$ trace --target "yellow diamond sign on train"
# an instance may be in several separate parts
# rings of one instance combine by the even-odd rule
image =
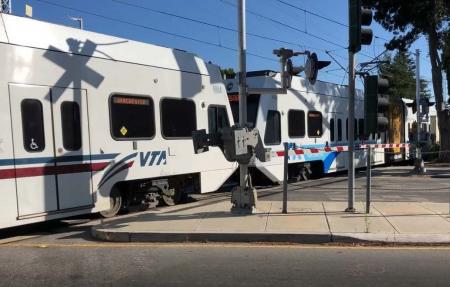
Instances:
[[[122,126],[122,128],[120,130],[121,133],[124,137],[126,135],[128,131],[126,127]]]

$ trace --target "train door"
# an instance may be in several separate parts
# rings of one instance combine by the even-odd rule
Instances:
[[[67,209],[92,205],[92,195],[88,130],[86,110],[86,94],[83,90],[52,88],[41,86],[20,85],[10,84],[11,113],[13,126],[14,159],[16,172],[16,184],[19,218]]]
[[[18,85],[11,84],[9,87],[10,92],[11,114],[13,135],[14,155],[14,161],[16,176],[16,189],[18,205],[18,217],[49,212],[58,210],[58,199],[56,182],[56,178],[54,174],[55,167],[54,160],[54,150],[52,126],[51,96],[49,87],[36,86]]]
[[[59,202],[59,208],[64,209],[75,208],[93,205],[91,180],[89,133],[87,109],[87,99],[85,90],[65,88],[51,88],[52,98],[53,122],[55,153],[55,162],[57,173],[57,182]]]

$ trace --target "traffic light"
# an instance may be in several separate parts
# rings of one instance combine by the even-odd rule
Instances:
[[[368,27],[361,27],[370,25],[372,21],[372,13],[371,9],[365,8],[362,7],[361,0],[350,0],[349,3],[349,49],[354,53],[358,53],[361,49],[361,45],[370,45],[372,41],[373,36],[372,29]]]
[[[389,95],[387,94],[389,89],[389,81],[377,75],[371,75],[365,77],[364,106],[364,111],[365,123],[364,127],[366,136],[372,133],[382,132],[387,130],[389,121],[388,120]]]

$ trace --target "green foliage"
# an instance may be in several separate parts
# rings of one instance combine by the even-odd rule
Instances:
[[[230,79],[231,79],[235,78],[236,74],[236,73],[233,68],[225,68],[220,70],[223,78]]]
[[[400,99],[402,98],[415,99],[415,66],[411,58],[407,53],[400,51],[392,58],[390,56],[385,58],[384,60],[388,60],[390,64],[383,64],[380,68],[380,73],[385,76],[389,79],[390,87],[390,94],[392,99]]]
[[[384,61],[389,61],[389,63],[383,64],[380,66],[379,73],[389,78],[391,100],[397,100],[403,98],[415,100],[416,88],[415,63],[409,54],[403,51],[398,51],[393,58],[389,55],[385,56]],[[430,98],[431,94],[428,88],[428,82],[422,79],[421,80],[421,95]]]
[[[394,38],[387,44],[387,48],[391,50],[396,49],[405,51],[420,35],[428,35],[435,32],[437,33],[438,41],[441,42],[444,31],[448,28],[447,24],[450,18],[450,1],[446,0],[422,0],[418,1],[404,0],[363,0],[364,5],[375,9],[374,19],[386,30],[395,34]]]

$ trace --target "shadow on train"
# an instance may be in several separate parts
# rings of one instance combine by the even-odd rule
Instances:
[[[46,100],[53,104],[62,98],[62,101],[70,100],[79,103],[80,107],[84,105],[83,101],[87,101],[87,97],[93,97],[101,85],[111,81],[99,72],[89,66],[89,60],[100,58],[101,61],[105,57],[109,60],[116,61],[106,52],[101,50],[101,46],[117,45],[129,41],[123,41],[111,43],[104,43],[98,44],[88,39],[83,41],[73,38],[66,39],[67,49],[60,49],[52,45],[48,47],[44,54],[44,58],[48,60],[62,69],[61,74],[51,86],[51,93],[47,96]],[[202,81],[210,77],[202,74],[195,57],[187,57],[183,51],[176,50],[172,50],[173,56],[181,72],[176,74],[177,79],[169,79],[173,83],[179,83],[183,98],[194,98],[200,93],[204,87]],[[54,186],[58,181],[58,164],[61,158],[85,156],[91,154],[89,145],[82,147],[82,151],[64,151],[63,153],[61,148],[55,146],[54,155],[54,159],[46,164],[46,168],[55,170],[54,174],[44,177],[44,189],[49,190],[50,185]],[[98,187],[92,187],[90,181],[82,181],[73,182],[78,190],[89,193],[93,197],[92,201],[94,205],[95,203],[93,191]],[[44,210],[49,210],[51,214],[60,211],[59,189],[63,187],[56,185],[56,192],[57,210],[52,210],[47,206]],[[120,182],[125,180],[127,176],[127,170],[124,170],[115,175],[115,181]],[[105,188],[100,187],[98,191],[98,196],[109,196],[110,191]],[[81,120],[85,117],[86,110],[79,108]],[[43,198],[43,202],[50,202],[55,199]],[[185,203],[193,200],[190,198],[185,198]],[[72,99],[67,98],[68,91],[71,95]],[[90,136],[90,134],[81,132],[83,135]],[[109,165],[116,163],[113,159]],[[86,91],[89,91],[90,95],[85,95]],[[44,193],[47,196],[55,196]],[[95,55],[103,55],[99,57]]]

